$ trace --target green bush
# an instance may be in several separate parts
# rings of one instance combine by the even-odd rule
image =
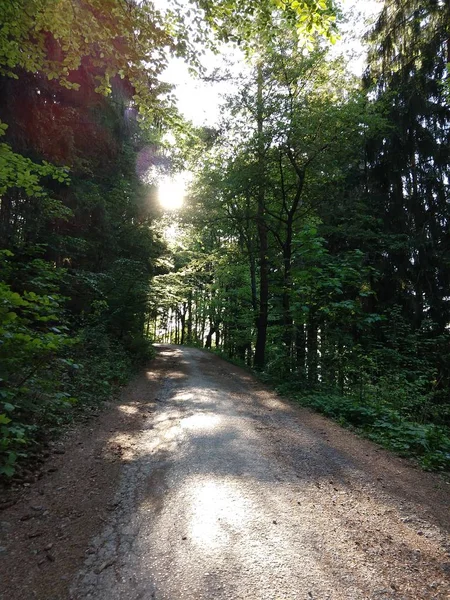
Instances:
[[[63,305],[64,299],[58,293],[53,284],[55,275],[42,261],[37,261],[29,265],[29,271],[34,271],[35,278],[31,278],[29,290],[16,291],[3,280],[0,284],[0,473],[8,476],[13,473],[15,461],[25,454],[24,449],[33,439],[36,431],[35,418],[36,413],[46,413],[54,406],[64,406],[74,401],[70,394],[63,393],[58,382],[61,369],[56,359],[78,342],[69,336],[68,328],[64,323]],[[52,293],[41,293],[32,289],[37,288],[36,279],[45,280]],[[1,257],[3,261],[4,272],[9,269],[4,260],[13,255],[9,252],[3,251]]]
[[[75,322],[69,318],[66,309],[68,299],[59,293],[66,274],[64,270],[38,258],[16,265],[12,263],[13,254],[3,250],[0,254],[1,279],[0,284],[0,475],[13,476],[17,462],[26,457],[32,447],[49,438],[61,426],[75,420],[84,407],[95,405],[110,397],[116,388],[127,381],[135,365],[153,357],[153,349],[150,342],[142,336],[127,334],[121,339],[114,336],[103,317],[108,303],[96,299],[89,314]]]

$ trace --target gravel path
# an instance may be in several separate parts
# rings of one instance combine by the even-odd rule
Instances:
[[[85,439],[79,431],[67,441],[66,452],[82,447],[70,466],[64,456],[55,457],[61,466],[31,487],[5,518],[19,523],[19,537],[7,532],[3,555],[10,564],[0,599],[37,598],[41,600],[243,600],[376,600],[446,600],[450,599],[449,486],[439,477],[425,473],[321,417],[278,398],[242,370],[200,350],[161,345],[156,361],[127,391],[121,403],[104,415]],[[93,505],[80,506],[81,516],[69,523],[69,534],[46,551],[43,545],[52,537],[52,516],[63,501],[68,511],[77,493],[88,497],[97,475],[109,478],[95,487]],[[36,554],[25,553],[23,539],[31,533],[21,515],[40,496],[52,508],[31,527],[43,529]],[[70,477],[72,482],[62,496],[54,497],[55,478]],[[90,474],[91,487],[82,471]]]

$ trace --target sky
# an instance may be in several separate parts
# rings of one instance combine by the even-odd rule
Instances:
[[[165,79],[175,86],[175,93],[179,110],[185,117],[196,125],[206,125],[213,126],[217,123],[220,112],[221,97],[231,91],[233,84],[229,82],[223,82],[207,83],[194,78],[189,72],[188,68],[182,59],[172,59],[165,74]],[[343,0],[343,8],[350,21],[341,27],[341,38],[334,47],[332,52],[338,54],[344,52],[351,58],[349,63],[352,71],[356,74],[362,74],[365,64],[365,52],[360,40],[362,35],[368,28],[368,22],[380,12],[383,3],[378,0]],[[204,58],[204,64],[209,72],[216,68],[223,67],[224,56],[217,56],[207,52]],[[233,59],[236,64],[234,69],[239,70],[239,54],[229,47],[225,47],[226,58]],[[166,0],[158,0],[162,6]]]

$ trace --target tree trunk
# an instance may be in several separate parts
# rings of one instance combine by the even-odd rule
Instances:
[[[297,323],[295,329],[295,341],[296,363],[297,372],[301,379],[305,379],[306,346],[305,327],[303,323]]]
[[[318,377],[318,341],[317,320],[312,310],[309,314],[307,328],[307,358],[308,378],[308,382],[311,387],[315,387],[317,385]]]
[[[187,308],[187,304],[185,301],[183,304],[182,310],[180,310],[180,344],[184,346],[185,340],[185,328],[186,322]]]
[[[187,312],[187,343],[190,344],[192,343],[193,317],[192,310],[192,291],[190,291],[188,295]]]
[[[284,265],[283,272],[283,290],[282,299],[283,321],[283,336],[282,336],[286,359],[286,365],[289,372],[292,370],[292,351],[294,339],[293,338],[293,319],[291,311],[291,273],[292,251],[293,221],[289,214],[287,224],[286,239],[283,250],[283,261]]]
[[[200,341],[202,345],[205,343],[206,320],[206,315],[205,304],[203,301],[202,303],[201,325],[200,332]]]
[[[257,68],[257,120],[259,185],[257,199],[257,227],[259,242],[259,265],[260,275],[259,298],[259,309],[256,321],[257,337],[255,347],[255,356],[254,360],[255,366],[258,370],[263,370],[265,363],[265,352],[267,336],[268,312],[269,283],[268,278],[269,271],[268,256],[268,241],[267,228],[265,220],[265,157],[263,133],[263,82],[262,65],[260,61]]]
[[[206,339],[204,347],[207,349],[211,349],[212,343],[212,337],[215,331],[215,327],[211,325],[210,328],[210,329],[206,337]]]

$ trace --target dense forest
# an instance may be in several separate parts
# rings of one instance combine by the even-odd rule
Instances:
[[[447,469],[450,465],[450,231],[449,227],[450,125],[450,5],[442,0],[386,2],[366,36],[367,66],[362,78],[352,75],[348,61],[331,50],[339,31],[340,9],[328,0],[243,2],[202,0],[157,10],[153,3],[130,0],[13,0],[0,6],[0,449],[0,473],[11,477],[23,459],[29,459],[62,424],[76,420],[123,384],[138,365],[152,357],[154,340],[212,348],[256,371],[280,391],[352,427],[401,454],[418,457],[425,469]],[[194,127],[177,112],[172,87],[165,82],[164,71],[172,57],[181,57],[200,75],[203,49],[237,44],[247,65],[233,84],[217,127]],[[194,174],[182,211],[163,217],[156,198],[157,178],[178,168]],[[164,236],[166,220],[176,223],[176,237]]]

